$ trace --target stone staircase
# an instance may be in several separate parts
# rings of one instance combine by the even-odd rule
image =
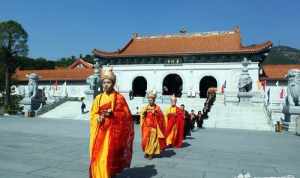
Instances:
[[[258,130],[262,130],[269,131],[273,130],[272,124],[271,124],[269,119],[264,109],[262,104],[244,104],[228,103],[225,105],[221,103],[217,102],[213,105],[209,114],[209,118],[204,121],[204,127],[213,128],[224,128],[237,129]]]
[[[215,102],[208,114],[209,118],[204,121],[204,127],[213,128],[222,128],[239,129],[260,130],[271,131],[273,129],[266,111],[262,103],[257,103],[242,104],[232,103],[224,103],[224,96],[219,94],[218,94]],[[68,101],[50,111],[39,116],[43,118],[64,119],[87,120],[89,119],[89,113],[81,114],[81,102],[75,101]],[[205,99],[199,98],[180,97],[182,98],[178,98],[178,105],[185,104],[186,110],[190,111],[192,108],[196,112],[203,109]],[[141,109],[141,107],[147,104],[147,99],[143,97],[136,97],[132,100],[129,100],[128,94],[123,94],[123,95],[128,103],[130,109],[133,114],[136,114],[137,108]],[[163,111],[166,107],[170,106],[170,100],[169,96],[157,97],[157,102],[161,107]],[[92,101],[86,100],[87,110],[90,110],[91,105]]]
[[[64,119],[83,120],[88,120],[89,118],[89,112],[85,113],[86,114],[81,114],[81,102],[79,101],[67,101],[51,110],[37,117],[43,118],[60,119]],[[91,108],[87,108],[88,111]]]
[[[203,104],[204,106],[205,99],[197,97],[194,98],[190,97],[182,97],[177,99],[177,104],[178,106],[182,104],[184,104],[187,111],[195,110],[195,112],[203,109]],[[147,98],[141,97],[135,97],[133,100],[129,100],[129,99],[128,95],[125,94],[123,95],[128,103],[129,107],[133,114],[137,112],[137,106],[139,109],[144,106],[148,103]],[[157,96],[156,102],[161,108],[163,110],[170,106],[170,97],[168,96],[159,96],[158,98]]]

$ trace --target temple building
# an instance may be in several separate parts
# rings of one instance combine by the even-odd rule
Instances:
[[[249,62],[248,71],[253,81],[253,91],[256,92],[261,90],[257,82],[271,78],[277,74],[274,68],[264,67],[261,64],[266,57],[272,45],[272,41],[267,41],[257,44],[248,46],[242,45],[242,36],[238,27],[230,31],[198,33],[188,33],[182,30],[179,34],[150,36],[141,36],[134,34],[127,44],[122,48],[113,52],[108,52],[97,49],[93,50],[94,57],[98,58],[103,68],[112,66],[117,76],[116,90],[128,95],[130,93],[137,97],[141,97],[145,96],[147,90],[155,89],[160,96],[174,94],[179,97],[206,97],[207,89],[211,87],[217,88],[220,93],[222,88],[227,92],[237,92],[238,88],[238,80],[243,67],[241,63],[246,57]],[[86,82],[87,77],[93,74],[93,65],[87,62],[82,59],[78,59],[67,68],[60,68],[48,70],[17,70],[13,77],[18,81],[18,89],[23,92],[27,81],[26,74],[34,72],[40,76],[39,85],[51,94],[59,95],[67,92],[62,90],[67,90],[68,96],[75,97],[81,97],[85,95],[84,92],[89,86]]]
[[[234,92],[238,90],[238,79],[242,68],[241,61],[245,58],[251,61],[248,67],[250,76],[255,82],[259,80],[259,75],[263,73],[261,63],[267,55],[272,46],[272,42],[268,41],[259,44],[248,46],[244,46],[241,42],[242,37],[239,28],[233,29],[235,30],[222,32],[192,33],[182,32],[174,35],[140,36],[136,33],[123,48],[113,52],[107,52],[96,48],[93,52],[95,57],[99,58],[103,66],[107,65],[112,66],[117,75],[117,89],[122,92],[126,93],[132,91],[134,96],[144,96],[147,89],[155,89],[162,95],[169,95],[174,94],[179,97],[183,95],[188,96],[195,96],[206,97],[207,89],[211,87],[219,88],[226,83],[226,90]],[[258,91],[258,87],[254,85],[254,91]]]

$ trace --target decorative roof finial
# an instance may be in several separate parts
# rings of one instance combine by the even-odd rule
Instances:
[[[183,26],[179,32],[182,34],[186,34],[187,33],[187,29],[184,27]]]
[[[239,33],[240,33],[240,28],[241,27],[237,26],[235,27],[234,28],[234,32]]]
[[[136,32],[132,34],[132,38],[137,38],[138,36],[138,32],[137,34]]]

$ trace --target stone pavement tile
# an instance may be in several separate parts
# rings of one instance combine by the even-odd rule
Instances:
[[[232,171],[233,170],[229,170],[211,169],[200,168],[196,169],[192,169],[188,171],[170,171],[167,173],[166,174],[164,178],[224,178],[234,178],[232,177],[236,176],[236,172]]]
[[[263,167],[267,166],[275,168],[286,168],[295,169],[300,167],[300,162],[296,160],[289,160],[284,157],[285,156],[276,156],[268,157],[267,155],[263,155],[259,158],[256,157],[253,159],[250,154],[248,158],[244,158],[239,160],[239,167],[256,166]]]
[[[12,171],[2,170],[0,167],[0,177],[3,178],[51,178],[53,177],[46,176],[36,175],[28,174],[24,172],[20,172]]]
[[[238,168],[239,164],[237,160],[232,158],[233,159],[218,159],[211,161],[209,161],[209,163],[206,167],[210,169],[221,170],[233,171],[237,171],[239,170]]]
[[[26,161],[28,162],[20,161],[23,159],[21,158],[20,158],[21,160],[17,160],[3,161],[0,159],[0,166],[1,170],[9,172],[12,172],[17,171],[27,173],[36,170],[41,169],[46,167],[48,166],[37,164],[30,164],[32,163],[30,161]]]
[[[238,175],[240,175],[236,172],[234,171],[230,171],[214,170],[210,170],[208,171],[204,171],[203,176],[198,178],[233,178]]]
[[[244,164],[242,165],[240,165],[239,168],[242,171],[239,173],[245,172],[249,172],[252,176],[259,177],[276,177],[280,176],[279,173],[275,167],[272,167],[267,165],[261,166],[263,165]]]
[[[72,171],[79,171],[85,173],[89,172],[88,171],[89,166],[89,162],[88,159],[75,159],[75,160],[67,162],[60,162],[54,165],[53,163],[51,166],[51,167],[65,170]]]
[[[88,176],[87,172],[83,172],[72,170],[72,171],[61,168],[56,168],[50,167],[48,168],[47,168],[31,172],[29,175],[36,176],[47,176],[53,178],[87,178]]]
[[[280,167],[276,167],[276,171],[277,170],[279,175],[281,176],[285,176],[289,175],[293,176],[297,178],[300,177],[300,171],[299,167],[295,167],[295,166],[291,168],[292,167],[287,167],[284,166]]]

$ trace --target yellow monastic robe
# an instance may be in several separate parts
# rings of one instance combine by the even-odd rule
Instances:
[[[94,101],[91,109],[90,126],[90,167],[89,171],[90,175],[90,178],[108,178],[121,172],[125,168],[130,167],[132,156],[132,151],[134,135],[134,127],[132,117],[128,106],[123,96],[117,92],[114,91],[110,94],[103,93],[97,96]],[[102,122],[98,124],[97,120],[97,116],[105,113],[107,114]],[[106,113],[110,109],[111,113]]]
[[[98,129],[97,125],[98,125],[96,117],[97,117],[99,107],[106,104],[113,103],[114,97],[113,99],[113,94],[108,95],[108,94],[103,93],[103,94],[97,96],[94,101],[91,109],[90,118],[90,143],[89,147],[90,151],[90,159],[92,156],[92,148],[94,144],[94,141],[98,131]],[[110,178],[110,176],[107,169],[107,161],[108,151],[109,145],[108,147],[109,137],[109,129],[108,129],[106,130],[105,131],[105,137],[103,141],[102,147],[100,148],[99,155],[99,159],[95,162],[93,167],[91,171],[95,178]]]
[[[142,148],[145,154],[152,155],[156,155],[160,154],[161,150],[164,149],[165,145],[164,134],[163,135],[164,125],[164,121],[163,114],[161,111],[159,106],[155,105],[156,106],[150,106],[148,105],[142,109],[141,112],[140,118],[140,122],[142,137]],[[146,115],[143,114],[146,113]]]
[[[171,142],[175,139],[174,138],[177,134],[177,126],[175,123],[172,128],[170,134],[169,132],[167,136],[166,134],[166,141],[167,145],[172,145],[173,143]],[[171,114],[176,114],[176,106],[171,106],[165,110],[165,118],[166,128],[170,127],[168,125],[168,115]]]
[[[166,141],[167,146],[173,146],[177,148],[179,148],[182,146],[184,134],[184,114],[182,110],[179,107],[175,106],[170,106],[165,112],[165,121],[167,126],[165,131]]]

